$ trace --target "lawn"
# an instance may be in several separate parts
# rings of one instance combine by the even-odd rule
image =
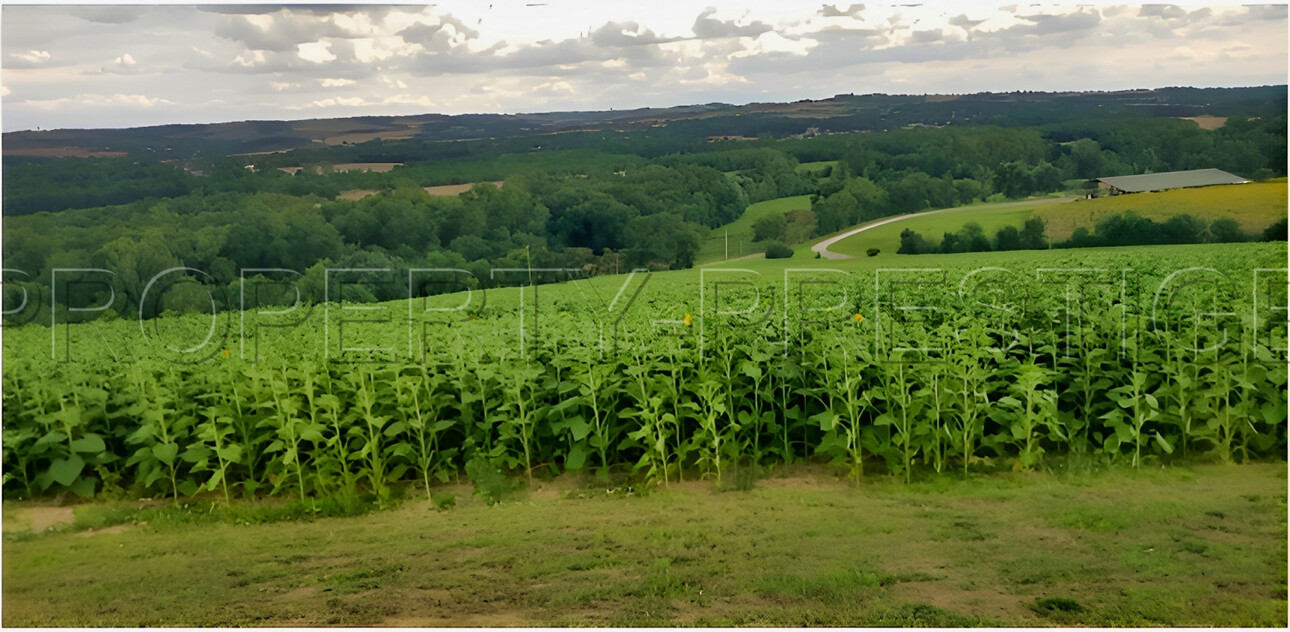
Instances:
[[[30,517],[49,510],[23,503],[5,502],[4,626],[398,625],[403,626],[685,625],[1032,626],[1060,625],[1131,626],[1153,625],[1284,626],[1286,622],[1286,463],[1203,465],[1089,471],[1058,462],[1052,471],[972,477],[945,476],[908,485],[875,475],[858,490],[818,465],[776,469],[749,491],[716,492],[710,482],[689,481],[642,496],[565,475],[489,507],[457,484],[456,506],[440,511],[424,500],[409,500],[394,509],[358,516],[257,523],[268,501],[232,513],[204,502],[164,509],[166,502],[90,505],[76,510],[76,522],[32,534]]]
[[[726,237],[728,232],[729,240],[729,259],[735,259],[743,256],[765,252],[765,244],[753,241],[753,224],[759,219],[766,216],[793,210],[810,210],[810,196],[805,195],[773,199],[750,205],[738,220],[712,230],[699,252],[697,259],[699,264],[723,261],[726,255]]]

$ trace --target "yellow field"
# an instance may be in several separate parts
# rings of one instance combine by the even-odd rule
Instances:
[[[1282,178],[1271,181],[1238,185],[1227,185],[1132,194],[1077,201],[1035,209],[1034,215],[1044,218],[1047,222],[1046,234],[1053,240],[1067,240],[1076,227],[1083,226],[1092,230],[1097,222],[1111,215],[1132,210],[1144,217],[1160,221],[1179,214],[1189,214],[1208,222],[1222,218],[1235,219],[1246,233],[1261,233],[1267,226],[1287,216],[1287,181]]]

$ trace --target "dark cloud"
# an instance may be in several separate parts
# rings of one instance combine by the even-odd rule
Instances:
[[[851,4],[847,9],[843,10],[834,5],[823,5],[818,14],[824,17],[849,17],[858,18],[865,9],[865,5],[861,4]]]
[[[200,5],[196,7],[200,11],[230,15],[259,15],[276,13],[284,11],[300,14],[306,14],[322,17],[337,13],[348,13],[362,12],[370,14],[384,14],[392,7],[388,6],[359,4],[355,5],[335,4],[242,4],[240,5]]]
[[[916,44],[924,44],[937,42],[942,40],[944,35],[941,29],[914,31],[911,38],[911,43]]]
[[[648,29],[642,30],[637,22],[632,21],[620,22],[610,21],[590,33],[591,40],[594,45],[604,47],[618,47],[648,45],[672,41],[676,41],[677,38],[664,38],[656,35],[653,31]]]
[[[959,27],[970,32],[977,26],[986,20],[973,20],[968,18],[966,14],[960,14],[960,15],[952,17],[947,21],[950,25]]]
[[[137,6],[79,6],[71,8],[70,13],[74,16],[92,22],[106,24],[123,24],[136,20],[145,12],[146,8]]]
[[[430,25],[419,23],[413,25],[402,30],[398,34],[404,41],[410,44],[418,44],[428,51],[437,52],[447,51],[453,48],[455,39],[460,35],[464,40],[476,39],[479,34],[451,16],[444,16],[439,25]],[[450,25],[453,27],[451,35],[446,27]]]
[[[1159,17],[1168,19],[1185,18],[1187,15],[1187,11],[1181,7],[1175,5],[1151,4],[1141,6],[1138,15],[1141,17]]]
[[[755,21],[749,24],[741,26],[732,21],[722,21],[709,17],[715,13],[715,9],[709,8],[698,16],[693,26],[694,36],[701,39],[712,39],[734,37],[756,37],[761,34],[773,30],[772,27],[760,21]]]
[[[325,37],[345,37],[350,34],[331,21],[297,14],[293,12],[272,14],[272,22],[266,31],[241,15],[229,16],[225,18],[214,29],[214,35],[238,42],[250,49],[279,52],[294,51],[299,44],[318,41]]]
[[[1065,15],[1053,15],[1043,14],[1017,17],[1032,23],[1032,25],[1020,25],[1007,30],[1019,29],[1015,32],[1031,35],[1048,35],[1089,30],[1100,24],[1101,18],[1098,12],[1080,11]]]
[[[1288,6],[1284,4],[1269,4],[1267,5],[1253,5],[1247,6],[1248,14],[1255,19],[1266,20],[1287,20]]]

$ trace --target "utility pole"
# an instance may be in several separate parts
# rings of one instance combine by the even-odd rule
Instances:
[[[725,232],[725,259],[728,260],[729,258],[728,235],[728,228]]]

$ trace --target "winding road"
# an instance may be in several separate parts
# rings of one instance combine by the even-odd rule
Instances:
[[[1002,208],[1026,206],[1037,206],[1071,201],[1081,198],[1074,196],[1065,197],[1036,199],[971,207],[953,207],[891,217],[878,220],[862,225],[821,241],[811,246],[811,250],[826,259],[848,259],[852,256],[827,250],[830,246],[840,241],[870,229],[892,223],[934,214],[971,209],[996,208]]]

